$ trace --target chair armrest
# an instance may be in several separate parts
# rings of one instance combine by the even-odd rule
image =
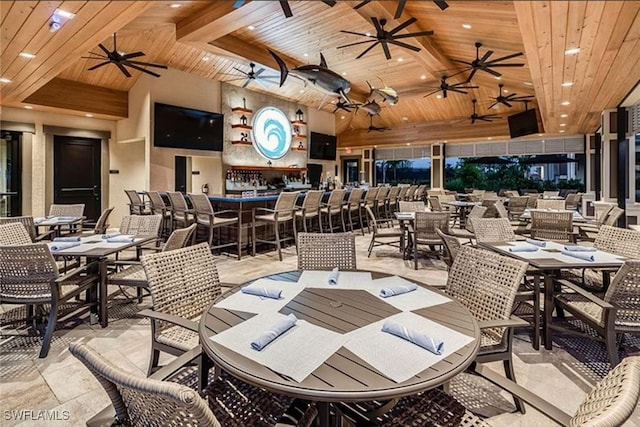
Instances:
[[[528,404],[563,426],[569,426],[571,416],[560,409],[512,381],[496,373],[487,367],[481,364],[476,364],[474,369],[475,373],[515,396],[520,398]]]
[[[253,208],[253,212],[255,213],[259,211],[265,212],[268,213],[276,213],[276,210],[262,207],[255,207],[257,208]]]
[[[34,240],[37,242],[44,240],[46,238],[50,238],[53,236],[55,236],[55,230],[50,230],[48,231],[38,235]]]
[[[583,289],[577,285],[565,279],[561,279],[555,281],[555,282],[567,287],[579,294],[585,298],[586,298],[591,302],[596,304],[604,309],[613,309],[614,306],[598,297],[594,295],[588,291]]]
[[[512,316],[508,319],[500,319],[484,321],[478,321],[479,328],[482,329],[496,328],[505,327],[509,328],[514,327],[524,327],[529,326],[529,323],[523,320],[516,316]]]
[[[237,211],[233,210],[223,210],[219,211],[215,211],[213,214],[214,217],[218,217],[220,216],[224,217],[224,215],[232,214],[233,215],[237,217],[239,216]]]
[[[72,277],[76,275],[86,271],[91,267],[95,267],[98,265],[98,261],[95,261],[88,264],[83,265],[65,273],[64,275],[59,276],[56,280],[56,282],[63,282],[70,279]]]
[[[202,353],[202,349],[201,345],[197,345],[197,346],[187,351],[178,357],[173,360],[169,363],[158,370],[148,377],[151,379],[164,380],[170,377],[186,365],[194,362]]]
[[[191,320],[172,315],[165,313],[155,311],[148,309],[146,309],[139,312],[140,315],[156,320],[164,321],[175,324],[184,328],[190,330],[194,332],[198,332],[198,323]]]

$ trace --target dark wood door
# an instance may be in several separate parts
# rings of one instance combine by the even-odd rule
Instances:
[[[18,132],[2,131],[0,137],[0,217],[13,216],[20,216],[22,208],[21,187],[21,144],[22,133]]]
[[[54,136],[54,204],[85,204],[85,216],[90,220],[97,220],[101,212],[101,140],[86,138],[59,136]]]

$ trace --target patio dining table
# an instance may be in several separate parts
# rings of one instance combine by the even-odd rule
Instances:
[[[200,339],[203,349],[216,366],[247,383],[284,395],[314,401],[318,405],[320,426],[328,426],[331,422],[329,412],[331,402],[350,402],[397,398],[418,393],[442,385],[469,366],[478,352],[480,332],[476,320],[461,303],[419,282],[413,292],[386,298],[380,296],[381,288],[408,283],[406,279],[384,273],[361,271],[340,272],[335,285],[327,283],[330,271],[292,271],[267,276],[246,284],[250,287],[277,287],[283,292],[280,299],[261,298],[233,289],[222,296],[207,309],[200,320]],[[394,335],[382,332],[381,327],[389,318],[444,342],[444,353],[438,355]],[[293,313],[298,319],[294,326],[260,351],[252,349],[251,342],[275,321]]]
[[[514,258],[527,262],[534,268],[538,277],[534,280],[534,284],[539,283],[539,276],[544,277],[543,337],[545,349],[552,350],[552,338],[551,333],[552,315],[554,307],[553,299],[554,293],[553,279],[561,277],[562,270],[587,268],[598,269],[604,269],[619,268],[628,258],[599,250],[588,252],[574,252],[581,254],[588,254],[593,256],[593,260],[587,260],[566,254],[565,247],[574,245],[563,244],[551,241],[546,241],[545,246],[533,251],[533,245],[524,241],[515,242],[481,242],[479,246],[499,253]],[[532,251],[519,251],[524,246]],[[536,287],[535,292],[539,294],[540,288]]]
[[[441,204],[455,207],[459,213],[460,217],[459,218],[459,228],[465,228],[466,224],[466,219],[468,214],[474,206],[481,205],[483,202],[459,201],[443,201]]]
[[[66,216],[49,216],[47,217],[40,217],[34,218],[34,224],[36,228],[41,227],[47,227],[55,230],[55,235],[60,237],[61,233],[62,226],[68,226],[70,230],[79,225],[81,225],[86,218],[85,216],[78,217]]]
[[[48,244],[54,257],[85,258],[87,263],[94,261],[98,261],[98,269],[97,273],[99,278],[99,296],[98,294],[99,305],[98,312],[91,312],[91,323],[96,323],[99,321],[102,327],[108,327],[107,290],[107,269],[108,257],[127,249],[135,247],[138,248],[143,245],[154,241],[156,237],[146,236],[130,236],[129,241],[114,241],[111,239],[103,238],[103,235],[96,234],[85,237],[79,237],[77,244],[69,247],[63,247],[55,251],[54,245],[62,243],[54,241]]]

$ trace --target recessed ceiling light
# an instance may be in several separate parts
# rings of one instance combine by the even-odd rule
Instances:
[[[441,99],[442,97],[442,95],[437,95],[436,97],[437,99]]]
[[[421,74],[420,79],[425,80],[426,79],[426,75],[422,75]]]
[[[561,103],[562,104],[560,105],[567,106],[571,104],[570,101],[564,101]]]
[[[580,52],[580,48],[579,47],[577,48],[573,48],[565,50],[565,55],[574,55]]]
[[[403,58],[401,57],[400,57],[396,60],[399,62],[403,62]]]
[[[410,143],[406,143],[407,146],[410,146],[412,144]]]
[[[507,89],[503,89],[504,94],[505,93],[508,93],[509,91]]]
[[[558,133],[563,133],[566,131],[563,129],[558,131],[560,132]]]
[[[206,55],[202,57],[202,60],[204,61],[208,61],[212,58],[208,55]]]
[[[536,135],[539,136],[539,137],[543,135],[544,134],[539,133],[539,134]]]
[[[342,117],[341,115],[341,119],[344,120],[345,118],[344,114]]]
[[[29,105],[24,106],[25,109],[33,109],[33,107]]]
[[[492,140],[492,137],[489,137],[486,139],[491,140]]]
[[[87,117],[93,117],[93,115],[88,113],[84,115]]]
[[[528,86],[533,86],[533,83],[528,81],[525,81],[524,84]]]
[[[300,93],[304,93],[304,89],[300,89]]]
[[[466,29],[470,29],[473,27],[469,24],[462,24],[462,27]]]
[[[25,58],[32,59],[36,57],[36,55],[31,53],[25,52],[20,52],[19,55],[20,56]]]
[[[402,120],[404,121],[408,121],[409,120],[408,116],[402,116]]]
[[[560,85],[563,87],[569,87],[575,84],[573,83],[575,82],[566,81],[568,82],[564,82]]]
[[[56,10],[55,8],[54,15],[55,15],[68,20],[71,19],[72,19],[76,16],[74,13],[58,8]]]
[[[443,143],[447,143],[449,141],[445,140],[444,139]]]
[[[377,148],[377,145],[374,145],[374,148]]]
[[[342,72],[342,75],[345,76],[348,74],[346,72]]]
[[[251,25],[250,24],[247,28],[250,30],[255,30],[255,26]]]
[[[567,118],[568,116],[568,114],[564,113],[566,114],[561,114],[560,117],[563,118]]]
[[[183,5],[179,3],[174,3],[170,5],[170,7],[176,9],[174,8],[179,8]]]
[[[10,83],[13,82],[9,79],[5,78],[0,78],[0,83]]]
[[[372,36],[371,35],[371,34],[372,33],[368,32],[364,34],[368,37]]]
[[[308,57],[309,56],[308,53],[304,53],[303,55],[304,57]]]
[[[329,102],[333,103],[331,104],[336,104],[336,100],[333,100]]]
[[[563,123],[559,125],[562,127],[565,127],[566,125],[567,124]]]
[[[496,76],[495,79],[497,80],[501,80],[501,76]]]

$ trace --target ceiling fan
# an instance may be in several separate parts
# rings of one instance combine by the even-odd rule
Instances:
[[[498,119],[502,118],[496,114],[492,114],[478,115],[476,112],[476,106],[477,100],[473,98],[472,102],[473,106],[473,112],[471,116],[470,115],[471,123],[472,124],[473,124],[478,120],[489,122],[491,122],[497,119]]]
[[[502,96],[503,90],[503,84],[499,84],[499,95],[496,97],[492,97],[495,102],[488,107],[491,108],[501,103],[509,107],[513,106],[508,102],[522,102],[526,101],[529,102],[535,96],[533,95],[519,96],[518,97],[516,93],[512,93],[506,96]]]
[[[466,84],[469,82],[463,82],[451,84],[448,84],[446,80],[447,80],[448,76],[444,75],[441,78],[441,83],[439,87],[431,87],[426,89],[437,89],[423,96],[426,97],[442,91],[442,97],[447,99],[447,92],[450,91],[464,94],[468,94],[468,89],[476,89],[480,86],[470,86]]]
[[[388,43],[395,45],[417,52],[421,49],[411,45],[397,40],[399,39],[423,36],[429,36],[433,34],[433,31],[425,31],[396,35],[401,30],[418,21],[412,17],[389,31],[383,29],[387,22],[384,18],[379,20],[373,16],[371,19],[376,30],[376,36],[372,35],[343,30],[340,32],[371,38],[368,40],[336,47],[339,49],[366,43],[374,43],[355,58],[357,59],[361,58],[378,44],[382,46],[387,60],[391,59]]]
[[[338,110],[342,110],[351,113],[353,108],[357,110],[360,104],[354,104],[343,101],[339,99],[336,103],[335,106],[336,106],[332,113],[335,114]]]
[[[472,62],[456,59],[451,60],[471,67],[471,72],[467,80],[468,83],[478,70],[486,72],[496,77],[501,77],[501,74],[493,69],[496,67],[521,67],[525,65],[524,63],[501,63],[499,62],[523,55],[524,53],[520,52],[508,55],[488,61],[489,57],[495,52],[489,49],[480,59],[479,53],[479,49],[483,44],[479,42],[475,42],[476,52],[476,57]]]
[[[403,11],[406,4],[406,0],[399,0],[394,17],[394,19],[399,19],[401,16]],[[443,0],[434,0],[434,2],[441,10],[445,10],[448,6],[447,2]],[[362,7],[372,0],[365,0],[360,3],[353,8],[358,9]]]
[[[117,50],[117,43],[116,32],[113,35],[113,50],[109,51],[102,43],[98,45],[104,54],[92,52],[89,52],[91,56],[81,57],[84,59],[98,59],[104,61],[87,69],[91,71],[111,63],[115,64],[126,77],[131,77],[130,72],[124,67],[126,66],[151,75],[155,77],[160,77],[160,75],[142,67],[153,67],[167,69],[166,65],[130,60],[134,58],[146,55],[141,51],[125,54],[127,53],[122,53]]]
[[[286,18],[292,17],[293,15],[291,8],[287,0],[279,0],[280,5]],[[232,6],[237,9],[242,6],[245,2],[245,0],[236,0]],[[331,7],[335,6],[337,0],[320,0],[324,3]]]
[[[367,133],[374,131],[383,132],[387,130],[391,130],[391,128],[385,127],[377,127],[373,125],[373,115],[369,115],[370,119],[370,125],[368,128]]]
[[[236,74],[225,73],[221,73],[221,75],[227,75],[237,77],[226,81],[231,81],[246,80],[241,87],[245,88],[253,81],[254,81],[264,88],[265,88],[261,81],[266,81],[270,83],[279,84],[279,76],[273,75],[265,75],[261,74],[266,70],[263,66],[256,71],[255,70],[256,63],[249,63],[250,71],[248,72],[242,70],[234,66],[233,69],[244,75],[240,77]]]

